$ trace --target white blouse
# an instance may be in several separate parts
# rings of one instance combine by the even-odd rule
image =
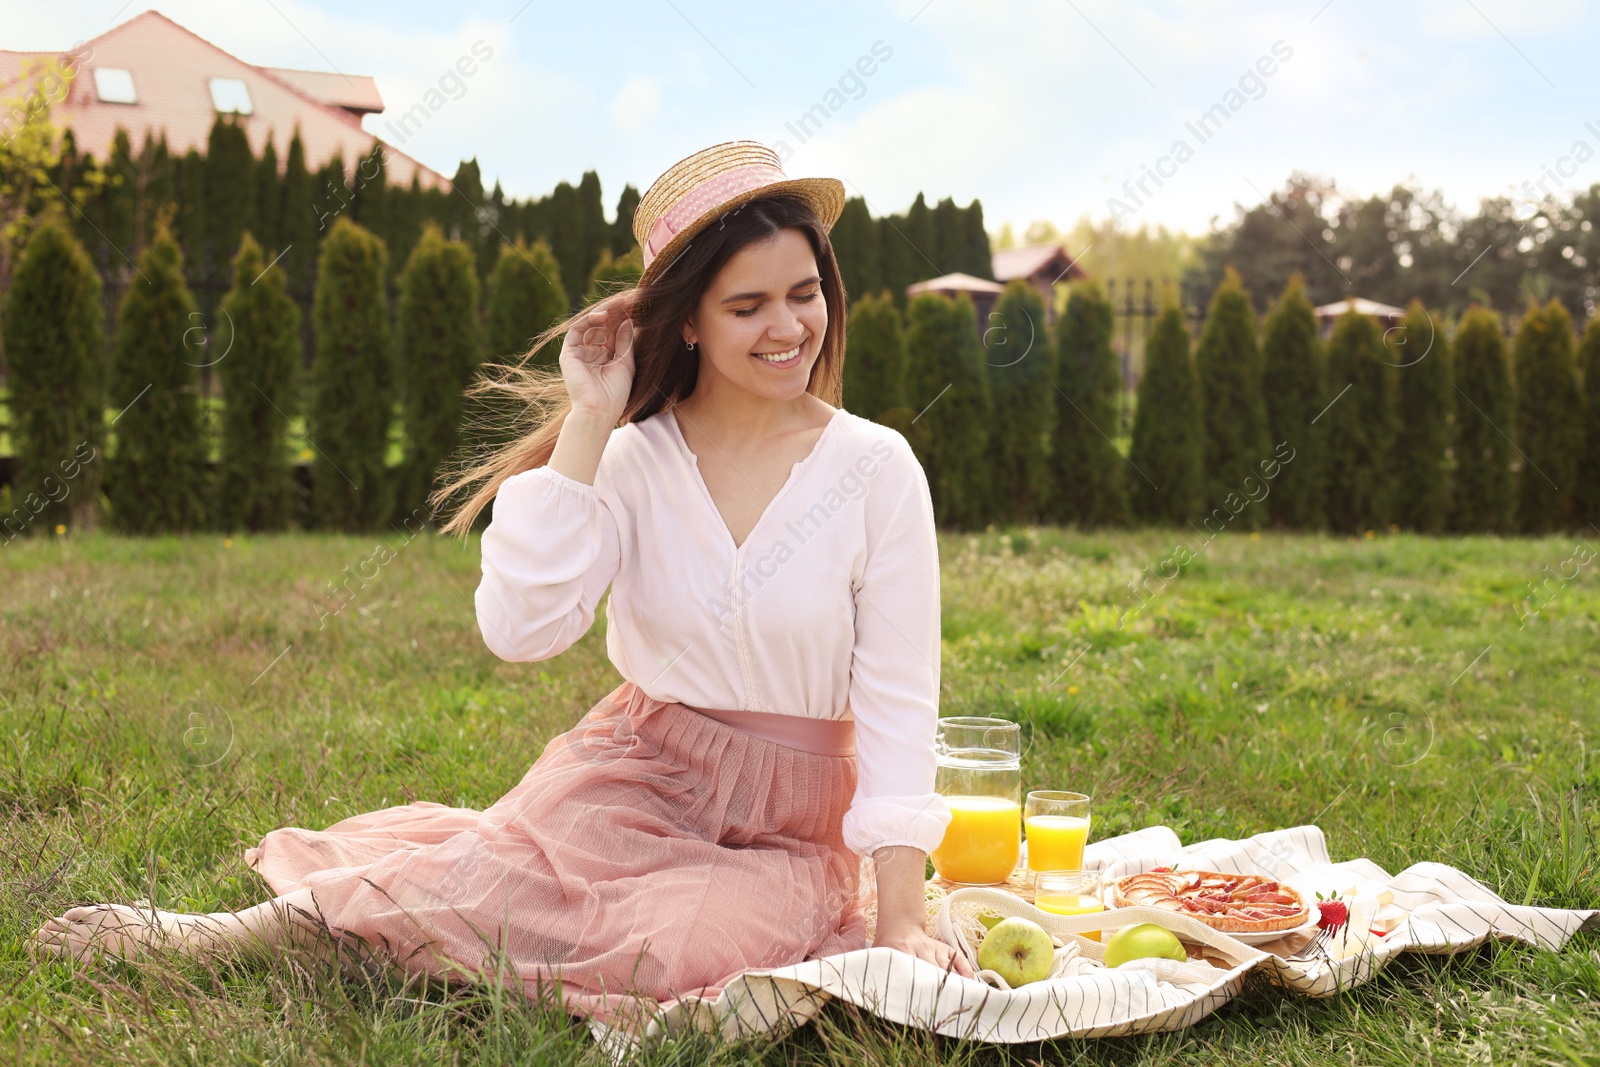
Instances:
[[[607,654],[618,671],[652,698],[704,708],[854,720],[858,783],[843,825],[844,841],[860,856],[896,843],[933,851],[952,816],[934,786],[941,647],[939,572],[934,516],[925,472],[901,433],[837,408],[807,457],[797,463],[742,545],[736,547],[670,409],[612,431],[591,486],[542,465],[504,480],[482,539],[482,578],[474,598],[485,645],[504,661],[541,661],[559,655],[589,630],[600,596],[611,586],[605,612]]]

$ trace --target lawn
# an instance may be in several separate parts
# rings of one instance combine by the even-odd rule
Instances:
[[[148,897],[164,907],[205,910],[251,905],[268,894],[239,853],[277,825],[320,827],[351,814],[416,798],[484,807],[517,781],[545,743],[621,681],[604,657],[603,622],[561,658],[538,664],[504,664],[485,649],[474,625],[477,544],[386,536],[20,539],[0,550],[0,727],[5,739],[0,847],[0,1051],[18,1063],[602,1063],[583,1026],[492,987],[447,993],[349,977],[288,952],[272,960],[32,968],[23,940],[42,920],[77,902]],[[1188,841],[1318,822],[1338,860],[1367,855],[1392,872],[1424,859],[1460,866],[1513,901],[1564,907],[1600,906],[1594,833],[1600,808],[1600,762],[1588,762],[1587,733],[1600,730],[1600,534],[1541,540],[1221,536],[1207,544],[1195,531],[1092,534],[1036,529],[943,537],[944,714],[1001,714],[1026,723],[1025,788],[1066,787],[1094,794],[1097,838],[1163,822]],[[1586,934],[1559,955],[1499,944],[1451,957],[1405,957],[1368,986],[1318,1002],[1255,986],[1195,1027],[1169,1035],[1003,1048],[932,1037],[831,1005],[816,1023],[773,1045],[669,1045],[652,1062],[885,1063],[1583,1063],[1600,1047],[1600,936]],[[329,588],[346,570],[375,575],[341,611]],[[1195,556],[1180,570],[1162,564],[1181,543]]]

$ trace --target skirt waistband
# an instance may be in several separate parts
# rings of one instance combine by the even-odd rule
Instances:
[[[731,727],[786,747],[824,756],[848,756],[855,754],[855,725],[853,720],[826,720],[785,714],[734,710],[706,709],[683,704],[687,708]]]

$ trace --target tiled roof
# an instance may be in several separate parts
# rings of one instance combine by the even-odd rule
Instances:
[[[382,102],[372,78],[252,66],[154,11],[147,11],[85,43],[77,50],[84,58],[65,99],[53,103],[52,119],[58,125],[72,128],[77,146],[103,161],[108,157],[117,127],[126,127],[135,152],[142,145],[147,131],[157,138],[164,129],[171,153],[181,156],[192,147],[204,154],[216,113],[208,83],[211,78],[237,79],[247,86],[253,112],[240,120],[258,157],[271,137],[281,165],[297,125],[310,169],[341,155],[349,175],[378,140],[361,128],[359,117],[346,108],[382,109]],[[423,187],[451,188],[448,179],[389,145],[385,148],[389,183],[409,186],[415,173]],[[99,68],[121,68],[130,72],[138,102],[131,104],[102,102],[97,95],[93,71]],[[17,78],[25,61],[34,57],[68,57],[69,53],[0,52],[0,97],[18,96]]]
[[[1003,282],[1019,278],[1029,278],[1048,266],[1055,264],[1050,273],[1067,275],[1056,280],[1069,281],[1073,278],[1082,276],[1084,272],[1069,258],[1061,244],[1042,244],[994,252],[992,256],[992,270],[996,279]]]
[[[273,76],[316,100],[360,113],[381,112],[385,107],[374,79],[368,76],[261,66],[260,70]]]
[[[1357,297],[1317,307],[1314,312],[1318,318],[1337,317],[1344,314],[1352,305],[1359,314],[1383,318],[1399,318],[1405,315],[1404,309],[1363,298]]]
[[[911,284],[907,289],[907,295],[914,296],[928,291],[941,292],[970,292],[999,294],[1003,289],[1003,285],[964,273],[958,272]]]

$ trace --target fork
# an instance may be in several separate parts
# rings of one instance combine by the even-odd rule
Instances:
[[[1285,959],[1294,962],[1306,962],[1316,959],[1326,959],[1325,949],[1335,933],[1337,928],[1320,928],[1310,941]]]

